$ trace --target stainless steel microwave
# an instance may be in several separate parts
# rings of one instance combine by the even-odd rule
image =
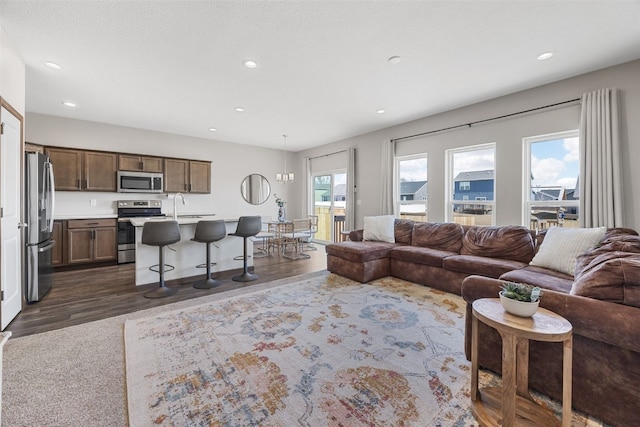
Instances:
[[[117,175],[118,187],[118,192],[147,193],[159,193],[163,192],[163,174],[159,173],[140,172],[118,171]]]

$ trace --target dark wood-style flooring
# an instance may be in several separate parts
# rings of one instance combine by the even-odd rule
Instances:
[[[308,259],[291,260],[275,254],[267,257],[258,257],[254,259],[254,272],[259,276],[258,280],[246,283],[232,282],[231,277],[239,271],[230,271],[212,274],[216,278],[221,279],[225,282],[220,287],[209,290],[199,290],[192,287],[193,280],[167,282],[168,286],[181,288],[177,294],[169,297],[154,299],[144,298],[142,294],[158,285],[135,286],[135,264],[126,264],[71,271],[55,272],[52,290],[41,301],[24,307],[22,311],[5,330],[11,331],[14,338],[48,331],[133,312],[171,303],[267,282],[278,279],[326,269],[326,254],[323,245],[315,244],[317,251],[305,251],[312,257]]]

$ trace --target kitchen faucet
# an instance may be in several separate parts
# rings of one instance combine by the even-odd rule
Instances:
[[[177,200],[179,196],[182,200],[183,205],[187,204],[185,198],[183,194],[178,192],[178,193],[175,194],[174,198],[174,202],[173,219],[176,220],[177,220],[178,216],[177,215]]]

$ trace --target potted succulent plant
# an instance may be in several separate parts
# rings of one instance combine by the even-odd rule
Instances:
[[[531,317],[537,310],[542,293],[540,288],[532,286],[528,284],[511,282],[504,282],[499,293],[502,306],[509,313],[522,317]]]

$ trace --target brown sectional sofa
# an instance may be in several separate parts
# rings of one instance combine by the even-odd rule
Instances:
[[[465,351],[469,358],[471,303],[478,298],[496,297],[503,280],[529,283],[545,289],[540,305],[567,318],[574,327],[573,374],[573,407],[615,426],[640,426],[640,238],[635,231],[627,229],[609,229],[601,243],[578,258],[574,276],[529,264],[544,238],[544,233],[536,237],[524,227],[466,227],[449,223],[421,223],[395,219],[395,243],[362,241],[363,230],[351,231],[350,241],[326,245],[328,270],[364,283],[389,275],[461,295],[468,302],[465,337]],[[529,386],[561,401],[562,395],[562,348],[560,343],[531,342]],[[480,323],[479,336],[479,360],[480,366],[501,373],[501,339],[495,330]]]

